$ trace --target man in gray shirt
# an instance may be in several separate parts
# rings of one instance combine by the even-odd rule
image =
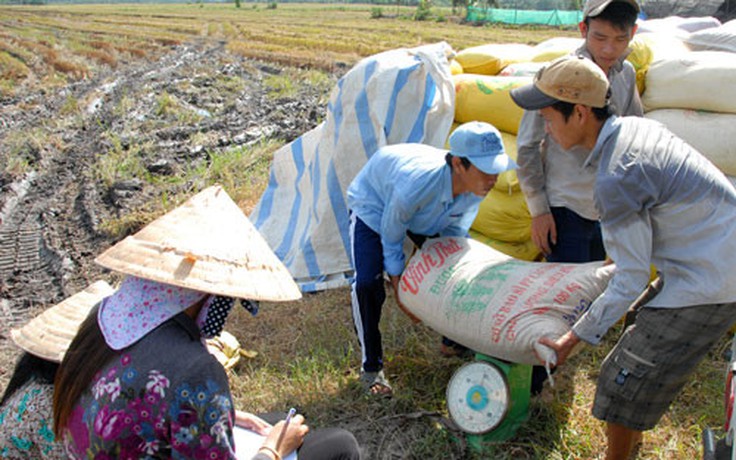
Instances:
[[[724,175],[702,155],[657,122],[639,117],[618,117],[612,114],[608,102],[609,82],[599,67],[583,57],[567,57],[554,61],[537,73],[533,84],[512,91],[511,96],[518,105],[528,110],[539,110],[550,136],[565,150],[580,146],[581,167],[594,175],[594,204],[599,213],[605,250],[616,264],[616,271],[606,290],[574,324],[571,331],[555,340],[544,338],[539,341],[557,351],[557,365],[564,363],[573,347],[581,341],[596,345],[648,284],[651,263],[655,265],[663,282],[662,290],[641,308],[634,323],[628,327],[602,365],[592,415],[607,422],[608,459],[626,459],[640,439],[642,432],[654,427],[686,382],[687,378],[712,346],[736,321],[736,284],[729,279],[736,269],[736,225],[736,189]]]
[[[581,156],[577,152],[564,149],[546,134],[543,120],[537,111],[526,111],[521,121],[517,140],[519,169],[517,174],[532,217],[532,239],[549,261],[562,262],[586,262],[604,259],[597,213],[592,201],[593,176],[581,167]],[[643,116],[642,106],[636,87],[636,76],[632,65],[624,60],[630,51],[628,46],[636,31],[636,21],[639,8],[635,0],[589,0],[585,5],[583,22],[579,26],[586,43],[574,53],[592,59],[604,72],[611,83],[612,103],[617,114]]]
[[[592,201],[593,175],[582,168],[580,152],[564,149],[546,134],[543,120],[537,111],[526,111],[521,121],[517,139],[518,178],[532,217],[531,237],[534,243],[550,262],[588,262],[605,258],[597,212]],[[642,104],[636,87],[636,75],[633,66],[625,60],[630,51],[628,46],[637,29],[636,23],[639,7],[635,0],[587,0],[583,12],[584,20],[578,25],[585,42],[574,54],[592,59],[606,74],[611,84],[613,106],[617,114],[643,116]],[[534,366],[531,387],[532,395],[542,391],[547,374],[543,367]]]

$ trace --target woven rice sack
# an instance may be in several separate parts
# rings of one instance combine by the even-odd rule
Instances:
[[[548,362],[555,362],[556,358],[552,350],[538,343],[541,337],[556,339],[568,331],[578,318],[605,289],[614,271],[614,265],[603,266],[602,262],[580,264],[527,262],[514,259],[472,239],[448,237],[428,240],[409,261],[399,283],[399,298],[406,308],[430,328],[478,352],[516,363],[539,364],[535,352]]]
[[[529,60],[533,62],[547,62],[569,54],[577,50],[583,45],[584,41],[582,38],[562,37],[556,37],[544,41],[534,46]]]
[[[499,74],[499,76],[516,77],[532,77],[543,67],[549,63],[546,62],[523,62],[507,65]]]
[[[736,54],[716,51],[700,51],[687,53],[680,57],[661,60],[652,63],[646,77],[646,90],[642,96],[645,112],[656,109],[669,108],[695,109],[716,112],[736,113],[736,86],[734,78],[736,74]]]
[[[457,60],[454,59],[450,61],[450,71],[452,75],[455,75],[464,73],[464,70],[462,66]]]
[[[456,55],[455,60],[460,63],[465,73],[470,73],[486,75],[497,75],[503,68],[512,63],[528,61],[532,46],[520,44],[487,44],[464,49]]]
[[[636,72],[637,87],[640,94],[643,94],[646,88],[646,75],[652,62],[663,59],[680,56],[684,53],[689,52],[689,49],[683,41],[673,35],[662,33],[637,33],[630,43],[631,52],[626,58],[633,66]]]
[[[645,117],[659,121],[666,126],[669,130],[692,146],[706,157],[726,175],[736,175],[736,130],[733,129],[736,124],[736,114],[717,113],[680,109],[661,109],[646,113]]]
[[[499,174],[495,186],[494,184],[494,189],[500,192],[509,194],[521,191],[520,185],[518,179],[516,170],[510,170]],[[502,139],[504,146],[505,153],[510,156],[514,160],[518,159],[517,158],[516,136],[512,134],[504,132],[501,132]]]
[[[719,27],[715,27],[702,30],[692,33],[685,39],[685,43],[694,51],[723,51],[736,53],[736,19],[727,22]]]
[[[721,22],[716,18],[708,16],[702,17],[690,17],[686,18],[678,16],[669,16],[669,17],[638,21],[638,28],[639,32],[652,32],[663,33],[676,36],[685,37],[690,33],[701,30],[720,26]]]
[[[496,250],[516,259],[527,261],[539,261],[541,258],[541,253],[531,239],[523,242],[510,242],[493,239],[471,229],[469,232],[470,237]]]
[[[453,76],[456,96],[455,104],[455,121],[462,123],[472,121],[483,121],[491,124],[501,131],[516,134],[524,111],[514,103],[510,96],[510,90],[531,83],[532,79],[528,77],[509,77],[491,76],[465,73]]]
[[[500,191],[494,188],[487,195],[481,203],[477,215],[470,228],[480,233],[495,240],[509,242],[524,242],[531,239],[531,217],[523,193],[519,191],[511,193]]]

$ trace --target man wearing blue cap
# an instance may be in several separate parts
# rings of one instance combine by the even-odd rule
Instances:
[[[466,236],[483,198],[493,187],[499,173],[516,168],[516,163],[505,153],[499,131],[489,123],[471,122],[459,126],[450,137],[450,152],[421,144],[396,144],[379,149],[369,160],[347,189],[347,199],[350,210],[350,233],[353,263],[355,272],[352,288],[352,303],[354,324],[362,347],[362,366],[361,381],[370,394],[390,395],[392,390],[383,372],[383,355],[379,325],[385,294],[382,272],[388,273],[395,295],[405,262],[403,247],[405,237],[450,236]]]

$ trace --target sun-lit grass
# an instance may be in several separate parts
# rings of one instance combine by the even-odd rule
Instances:
[[[294,66],[333,70],[338,66],[351,66],[361,58],[390,49],[446,41],[457,50],[470,46],[493,42],[516,42],[533,44],[555,36],[574,35],[574,31],[545,28],[507,28],[489,25],[474,27],[458,23],[461,19],[448,8],[433,8],[434,14],[449,20],[413,21],[414,7],[385,6],[381,19],[371,19],[371,5],[280,4],[274,9],[259,4],[237,9],[231,4],[208,4],[66,5],[0,6],[0,40],[18,52],[12,56],[28,66],[27,55],[42,57],[45,66],[40,63],[30,66],[33,72],[41,74],[62,73],[66,78],[79,79],[92,75],[99,66],[115,67],[121,59],[146,57],[152,59],[168,51],[169,47],[199,38],[225,40],[227,49],[240,55]],[[17,81],[28,77],[19,64],[7,64],[4,57],[0,63],[0,81]],[[8,69],[13,65],[13,70],[2,72],[3,66]],[[3,45],[0,49],[9,52]]]
[[[444,359],[438,354],[439,335],[423,326],[412,324],[398,309],[390,296],[385,306],[382,322],[387,373],[395,389],[394,399],[384,400],[365,397],[356,382],[360,359],[360,350],[352,329],[349,291],[345,288],[306,296],[301,301],[284,304],[262,303],[259,315],[254,318],[239,309],[229,318],[226,329],[238,337],[242,347],[259,351],[257,358],[242,361],[230,374],[237,405],[257,411],[283,410],[291,406],[297,406],[315,426],[338,424],[354,430],[359,439],[381,440],[366,446],[371,458],[382,458],[389,453],[404,452],[405,458],[538,459],[595,459],[603,452],[605,440],[603,424],[590,415],[598,367],[621,331],[615,327],[601,346],[584,348],[553,376],[556,384],[531,401],[528,420],[510,441],[485,446],[482,451],[460,450],[457,434],[442,427],[441,417],[446,417],[445,390],[450,376],[464,361],[458,358]],[[695,459],[700,457],[700,431],[704,426],[719,427],[723,419],[722,395],[725,361],[720,354],[727,342],[725,338],[697,369],[695,376],[657,428],[646,433],[638,459]],[[395,437],[402,436],[407,445],[398,447]]]

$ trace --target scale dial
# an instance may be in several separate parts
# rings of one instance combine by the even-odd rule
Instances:
[[[482,361],[476,361],[465,364],[455,372],[447,386],[447,403],[450,416],[460,429],[471,434],[481,434],[492,430],[502,422],[509,408],[510,402],[510,391],[504,374],[498,367],[490,363]]]

